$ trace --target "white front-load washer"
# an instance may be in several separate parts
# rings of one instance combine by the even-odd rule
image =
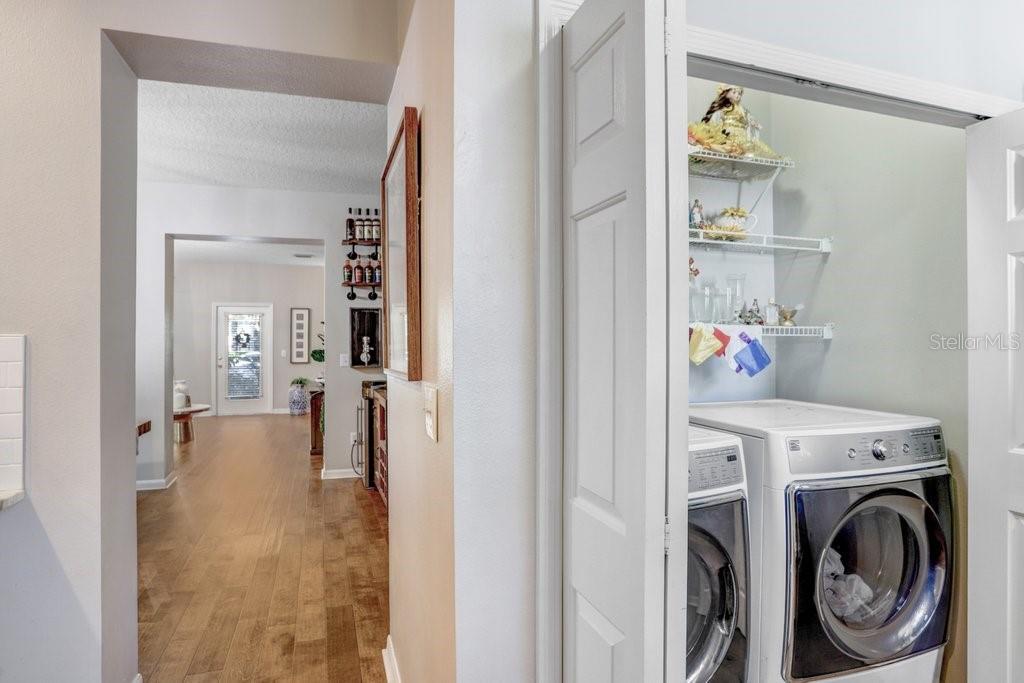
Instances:
[[[947,633],[953,583],[954,531],[952,483],[941,426],[935,419],[782,400],[690,405],[690,422],[738,436],[743,444],[751,512],[751,680],[774,681],[836,680],[881,683],[924,683],[938,680]]]
[[[740,683],[747,679],[749,607],[748,525],[745,474],[741,441],[734,436],[690,426],[689,431],[689,463],[686,666],[687,683]]]

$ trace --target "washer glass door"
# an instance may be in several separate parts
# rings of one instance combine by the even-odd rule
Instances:
[[[691,508],[688,532],[686,669],[688,683],[699,683],[743,680],[746,666],[746,610],[743,600],[746,594],[745,507],[740,500],[705,507]]]
[[[796,563],[799,584],[794,599],[796,624],[792,655],[795,678],[806,677],[877,664],[918,652],[944,642],[951,581],[951,520],[947,496],[925,495],[935,484],[922,482],[896,486],[865,487],[799,492],[796,499],[803,518],[798,526],[798,539],[802,547]],[[818,647],[813,638],[823,634],[831,648]],[[814,651],[815,645],[822,658],[813,663]],[[827,654],[833,647],[839,653]]]

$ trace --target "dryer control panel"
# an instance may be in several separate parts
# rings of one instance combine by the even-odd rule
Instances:
[[[928,464],[941,464],[947,458],[941,426],[931,426],[915,429],[820,436],[791,436],[784,439],[791,472],[797,474],[839,473],[894,468]]]
[[[689,452],[689,492],[709,490],[742,483],[743,479],[742,463],[737,445],[694,451]]]

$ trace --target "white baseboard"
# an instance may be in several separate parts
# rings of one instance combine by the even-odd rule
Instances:
[[[271,411],[272,413],[273,414],[290,414],[290,409],[288,408],[275,408]]]
[[[174,484],[177,478],[177,473],[173,472],[163,479],[141,480],[137,480],[136,485],[136,491],[164,490],[168,488]]]
[[[352,468],[342,469],[328,469],[324,468],[321,472],[321,479],[325,480],[330,479],[337,479],[358,478],[359,476]]]
[[[143,678],[141,674],[142,673],[137,673],[133,678],[131,683],[143,683]]]
[[[386,648],[382,651],[382,655],[385,672],[388,683],[401,683],[401,679],[396,656],[392,639],[389,633],[386,642]]]

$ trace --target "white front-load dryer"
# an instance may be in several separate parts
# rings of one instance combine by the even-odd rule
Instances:
[[[751,509],[752,642],[753,680],[772,681],[832,680],[883,683],[928,683],[939,680],[943,648],[946,642],[953,582],[954,531],[952,482],[940,423],[934,419],[781,400],[690,405],[690,422],[738,436],[743,443]]]
[[[745,476],[741,441],[736,437],[690,426],[689,431],[689,461],[686,660],[687,683],[740,683],[747,680],[749,606],[748,526]]]

